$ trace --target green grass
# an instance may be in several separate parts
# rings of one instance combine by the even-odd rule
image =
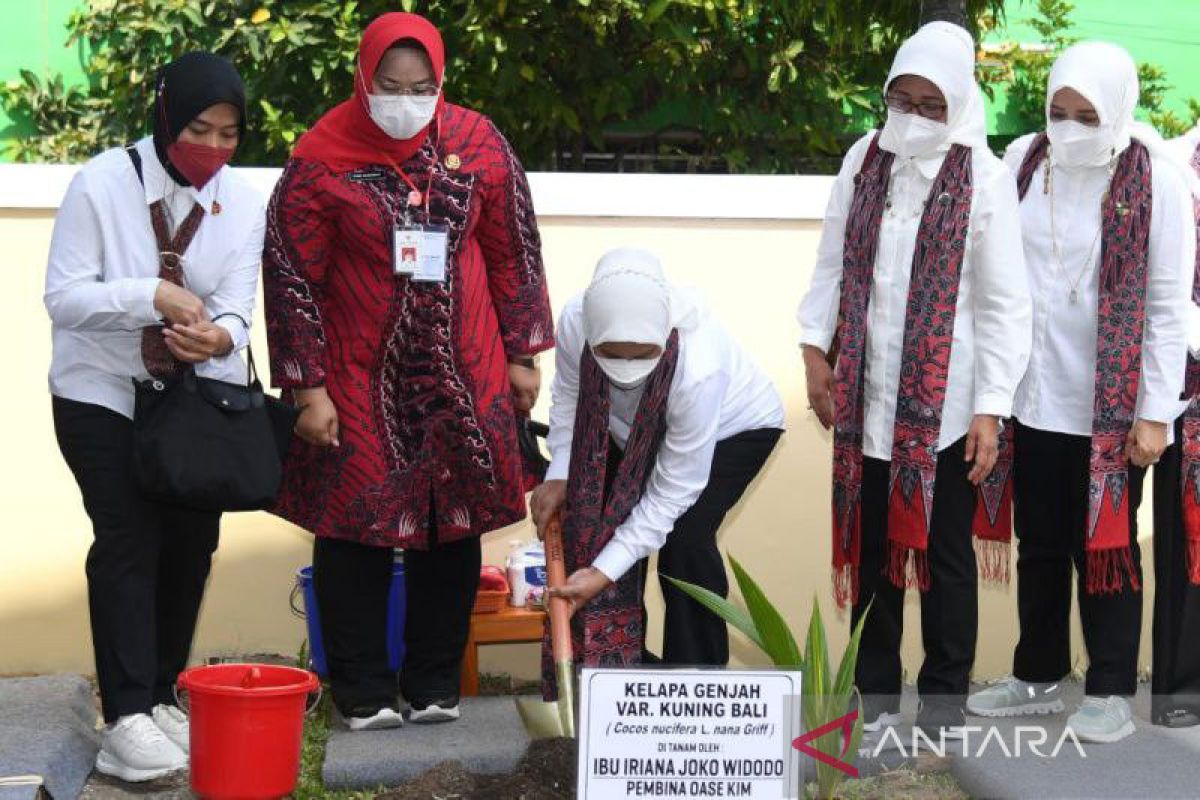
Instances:
[[[297,787],[292,796],[297,800],[314,800],[318,798],[333,800],[372,800],[382,789],[371,791],[334,791],[326,789],[322,780],[322,768],[326,746],[329,737],[330,697],[327,690],[323,695],[316,709],[306,718],[303,739],[300,775]]]
[[[835,797],[839,800],[874,800],[881,797],[890,800],[968,800],[968,796],[948,771],[929,772],[903,768],[867,778],[848,780],[839,787]],[[810,784],[810,790],[815,788],[815,784]]]

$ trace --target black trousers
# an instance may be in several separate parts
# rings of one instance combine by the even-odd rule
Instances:
[[[918,690],[923,702],[963,705],[974,660],[978,621],[977,570],[971,530],[978,490],[968,480],[970,465],[964,462],[965,442],[963,438],[938,455],[928,549],[930,587],[921,594],[921,623],[924,659],[918,678]],[[861,565],[859,573],[859,598],[851,613],[852,628],[871,605],[864,624],[856,670],[856,684],[875,712],[898,712],[902,682],[901,647],[905,590],[895,586],[886,575],[890,461],[863,458]]]
[[[1154,563],[1156,588],[1153,617],[1152,690],[1152,717],[1157,720],[1165,711],[1184,708],[1200,715],[1200,588],[1191,584],[1188,577],[1187,541],[1182,518],[1182,419],[1175,422],[1175,444],[1166,450],[1154,470],[1153,494],[1154,510]]]
[[[1142,595],[1126,582],[1118,593],[1089,595],[1086,590],[1085,549],[1091,437],[1042,431],[1018,424],[1015,433],[1014,513],[1018,548],[1017,570],[1020,637],[1014,656],[1014,676],[1029,682],[1056,682],[1071,672],[1070,619],[1072,596],[1072,565],[1078,577],[1077,590],[1083,633],[1089,659],[1085,690],[1089,696],[1134,695],[1142,610]],[[1129,467],[1129,505],[1133,562],[1141,578],[1136,513],[1141,501],[1145,469]]]
[[[741,433],[718,442],[714,452],[709,482],[692,507],[680,516],[658,555],[658,573],[665,606],[662,664],[725,666],[729,657],[728,632],[724,621],[689,597],[667,580],[668,576],[704,587],[724,597],[729,593],[726,567],[717,546],[717,535],[727,513],[735,506],[762,468],[783,433],[777,429],[758,429]]]
[[[105,721],[112,722],[124,715],[150,712],[155,704],[174,704],[173,688],[179,673],[186,665],[212,557],[218,543],[219,514],[183,509],[149,499],[141,495],[133,475],[133,426],[130,420],[104,407],[54,397],[53,416],[59,449],[74,475],[93,526],[94,540],[86,560],[91,627],[98,682]]]
[[[409,702],[421,703],[458,698],[462,662],[481,568],[480,538],[472,537],[448,543],[436,543],[436,531],[431,531],[431,547],[428,551],[405,550],[406,615],[405,624],[405,658],[399,678],[388,666],[386,640],[387,600],[393,566],[393,549],[319,537],[314,541],[314,582],[334,701],[343,716],[369,716],[384,708],[398,709],[397,688]]]

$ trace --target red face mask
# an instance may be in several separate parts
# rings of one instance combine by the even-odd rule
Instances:
[[[188,142],[176,141],[168,146],[167,153],[172,164],[197,190],[202,189],[221,168],[230,161],[234,153],[234,148],[220,148]]]

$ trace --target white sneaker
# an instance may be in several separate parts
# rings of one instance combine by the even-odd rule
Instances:
[[[1061,688],[1059,683],[1030,683],[1014,677],[1008,677],[970,696],[966,702],[967,710],[972,714],[987,717],[1010,717],[1061,713],[1065,707],[1061,698]]]
[[[95,765],[98,772],[129,782],[142,782],[156,779],[187,767],[189,757],[165,736],[147,713],[122,716],[117,722],[105,727],[101,734],[101,748],[97,756]]]
[[[151,717],[156,726],[185,754],[190,754],[190,728],[188,716],[176,706],[164,704],[159,704],[152,709]]]
[[[1117,696],[1102,697],[1086,696],[1079,709],[1068,718],[1068,727],[1073,731],[1080,741],[1092,743],[1111,743],[1119,741],[1134,733],[1135,728],[1129,703],[1124,698]]]
[[[459,700],[455,698],[445,698],[445,699],[426,703],[422,705],[410,702],[408,709],[408,722],[421,724],[447,722],[456,720],[460,718]]]
[[[871,734],[878,733],[887,728],[897,727],[902,723],[903,719],[899,712],[882,712],[877,714],[874,718],[864,718],[863,728],[864,734]]]
[[[351,731],[383,730],[402,727],[405,719],[398,711],[388,708],[383,708],[370,717],[350,717],[346,719],[347,725]]]

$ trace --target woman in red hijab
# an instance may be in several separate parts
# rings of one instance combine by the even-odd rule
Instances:
[[[314,533],[314,579],[335,704],[354,730],[401,725],[395,676],[388,668],[385,637],[387,599],[394,547],[405,549],[407,591],[406,656],[398,688],[410,707],[410,722],[457,719],[461,662],[480,568],[480,535],[524,518],[525,508],[515,415],[532,407],[540,384],[534,354],[553,346],[552,322],[534,213],[523,169],[508,143],[487,117],[443,101],[444,50],[437,28],[417,14],[388,13],[371,22],[361,41],[353,97],[328,113],[299,141],[270,202],[263,275],[274,384],[292,393],[302,410],[276,513]]]

